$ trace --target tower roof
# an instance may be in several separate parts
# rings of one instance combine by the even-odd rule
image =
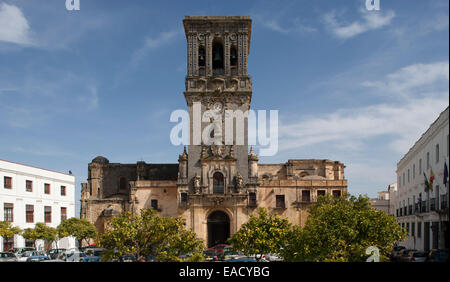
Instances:
[[[249,50],[250,47],[251,29],[252,20],[249,16],[184,16],[183,23],[185,31],[186,37],[190,31],[197,31],[196,29],[192,30],[192,26],[198,27],[202,27],[208,29],[208,27],[212,29],[213,27],[222,26],[226,30],[235,26],[241,31],[246,30],[248,33],[248,40],[247,45]]]

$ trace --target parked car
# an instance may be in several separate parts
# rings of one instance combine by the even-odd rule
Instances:
[[[118,262],[136,262],[137,260],[135,256],[129,255],[124,255],[126,256],[121,256],[118,258]]]
[[[0,262],[18,262],[18,259],[16,255],[12,252],[0,252]]]
[[[410,257],[412,253],[418,251],[414,249],[404,249],[400,251],[399,256],[399,261],[402,262],[409,262],[411,261],[411,257]]]
[[[26,262],[40,262],[48,260],[50,260],[50,258],[48,256],[44,255],[38,255],[34,256],[31,256],[27,258]]]
[[[18,257],[22,254],[27,251],[35,251],[35,248],[29,247],[26,247],[22,248],[14,248],[13,251],[16,255]]]
[[[90,248],[85,251],[85,255],[86,255],[83,259],[84,262],[96,262],[101,261],[101,257],[102,253],[107,249],[101,248]]]
[[[52,249],[48,251],[47,254],[50,258],[51,259],[55,259],[57,258],[62,254],[66,252],[66,249]]]
[[[425,262],[428,256],[428,252],[418,251],[410,253],[410,261],[413,262]]]
[[[24,262],[28,261],[28,258],[32,257],[47,256],[47,254],[45,252],[41,251],[26,251],[22,253],[21,253],[19,257],[18,256],[18,261],[20,262]]]
[[[448,249],[434,249],[429,252],[426,262],[448,262],[449,260],[449,253]]]
[[[231,246],[230,247],[226,247],[222,253],[222,259],[223,261],[227,261],[231,259],[235,259],[245,257],[244,253],[240,251],[234,251]]]
[[[390,257],[391,261],[399,261],[400,253],[400,251],[405,250],[403,249],[407,249],[403,246],[394,246]]]
[[[271,262],[276,261],[283,261],[279,254],[271,253],[265,255],[265,259],[266,259]]]
[[[227,262],[257,262],[257,260],[253,257],[246,256],[244,257],[236,258],[228,260]]]
[[[78,251],[74,251],[72,252],[67,252],[63,254],[62,259],[67,262],[83,262],[85,257],[86,257],[86,254],[82,252]]]
[[[206,261],[218,261],[219,259],[217,253],[215,249],[211,249],[211,248],[206,250],[203,252],[204,258],[205,256]]]

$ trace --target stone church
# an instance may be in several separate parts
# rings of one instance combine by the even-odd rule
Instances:
[[[310,205],[315,202],[318,196],[328,194],[338,197],[347,192],[347,182],[344,178],[344,165],[338,161],[311,159],[290,159],[286,163],[268,164],[258,164],[258,157],[248,145],[246,124],[244,145],[206,144],[190,145],[179,156],[177,164],[155,164],[139,161],[133,164],[110,163],[107,158],[100,156],[94,158],[88,166],[88,183],[82,183],[81,208],[81,217],[89,220],[95,225],[99,232],[103,232],[109,218],[124,211],[138,212],[145,208],[155,208],[161,216],[180,217],[185,221],[186,227],[194,231],[209,247],[222,242],[238,231],[240,227],[258,207],[264,207],[298,225],[304,225]],[[184,93],[192,125],[193,102],[201,102],[201,112],[213,109],[223,114],[226,109],[246,111],[250,109],[252,90],[251,78],[248,74],[248,57],[250,48],[251,28],[251,19],[247,16],[186,16],[183,21],[187,42],[187,74],[185,83],[186,89]],[[207,124],[202,123],[200,127],[205,128]],[[190,140],[192,144],[192,126]]]

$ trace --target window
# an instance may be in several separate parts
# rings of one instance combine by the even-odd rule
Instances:
[[[12,250],[14,247],[14,237],[10,237],[12,238],[4,238],[3,241],[3,250],[4,252]]]
[[[409,235],[410,229],[410,224],[408,221],[406,224],[406,230]]]
[[[332,194],[334,198],[335,197],[337,198],[341,197],[341,191],[339,190],[333,190]]]
[[[419,159],[419,174],[422,174],[422,159]]]
[[[158,209],[158,200],[154,199],[152,199],[151,202],[151,207],[156,210]]]
[[[45,223],[51,223],[52,210],[51,206],[45,206],[44,209],[44,219]]]
[[[285,208],[285,196],[283,195],[276,195],[276,208]]]
[[[128,185],[127,184],[127,179],[124,177],[120,177],[119,182],[119,190],[126,190]]]
[[[403,173],[403,187],[405,184],[405,173]]]
[[[415,236],[415,222],[412,222],[411,225],[411,236]]]
[[[413,179],[415,179],[415,171],[416,169],[415,164],[413,164]]]
[[[9,189],[13,188],[12,187],[12,178],[10,177],[5,176],[4,179],[4,188]]]
[[[212,50],[212,56],[213,74],[215,75],[219,74],[223,75],[224,61],[224,56],[223,47],[222,43],[218,40],[214,40]]]
[[[235,46],[232,46],[230,50],[230,66],[237,66],[237,51]]]
[[[249,195],[249,206],[252,207],[256,207],[257,205],[256,193],[254,192],[250,192]]]
[[[401,186],[401,178],[402,177],[398,176],[398,188],[402,187]]]
[[[33,223],[34,221],[34,206],[32,205],[26,205],[26,223]]]
[[[14,205],[11,203],[4,203],[4,221],[13,222],[13,211]]]
[[[318,198],[320,196],[325,196],[326,195],[326,191],[324,190],[318,190],[317,193]]]
[[[198,64],[200,67],[204,67],[205,65],[205,48],[202,46],[199,47],[198,56]]]
[[[224,178],[223,174],[219,172],[215,172],[213,175],[213,194],[223,194],[224,192]]]
[[[33,182],[29,180],[26,180],[26,192],[32,192],[32,186]]]
[[[66,196],[66,186],[61,186],[61,196]]]
[[[302,190],[302,202],[310,202],[310,191],[308,190]]]
[[[436,144],[436,148],[435,151],[436,157],[435,155],[436,159],[436,163],[440,162],[439,161],[439,144]]]
[[[420,222],[418,222],[417,227],[417,237],[420,238],[421,238],[422,230],[422,223]]]
[[[407,177],[408,175],[408,183],[410,183],[410,170],[409,168],[407,173],[408,173]]]
[[[427,171],[430,167],[430,154],[431,153],[427,152],[426,157],[427,167]]]
[[[61,207],[61,222],[67,219],[67,208],[65,207]]]
[[[182,193],[181,194],[181,203],[187,203],[188,201],[188,194],[184,192]]]
[[[30,248],[34,248],[34,242],[33,240],[25,239],[25,247]]]
[[[46,194],[50,194],[50,184],[46,183],[44,185],[44,193]]]

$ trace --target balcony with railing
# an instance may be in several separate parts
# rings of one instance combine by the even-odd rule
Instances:
[[[420,212],[422,213],[427,212],[427,202],[426,200],[421,202],[421,207],[419,208],[421,208]]]
[[[419,213],[420,209],[419,203],[415,203],[414,206],[414,213]]]
[[[410,205],[408,207],[408,213],[409,215],[413,214],[413,207],[414,206]]]
[[[435,211],[436,209],[436,200],[434,199],[430,199],[430,211]]]

